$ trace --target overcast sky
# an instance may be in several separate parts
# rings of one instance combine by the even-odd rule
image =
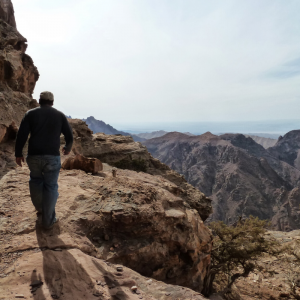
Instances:
[[[37,100],[41,91],[49,90],[54,93],[56,107],[69,116],[84,118],[92,115],[112,125],[116,124],[137,122],[228,121],[300,119],[300,0],[118,0],[13,0],[18,31],[27,38],[29,46],[27,52],[33,59],[41,75],[36,87],[34,96]]]

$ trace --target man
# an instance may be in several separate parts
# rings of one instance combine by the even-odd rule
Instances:
[[[60,149],[60,135],[63,133],[66,143],[62,151],[64,155],[69,154],[71,150],[73,141],[73,136],[72,131],[65,115],[61,112],[53,108],[54,97],[51,92],[44,92],[40,94],[40,107],[27,111],[21,123],[17,136],[15,150],[16,162],[20,167],[24,161],[22,150],[30,133],[28,151],[28,155],[26,160],[30,170],[30,178],[29,183],[31,199],[38,213],[42,213],[42,223],[45,229],[51,228],[58,219],[55,213],[55,207],[58,196],[58,185],[57,183],[61,166],[59,147]]]

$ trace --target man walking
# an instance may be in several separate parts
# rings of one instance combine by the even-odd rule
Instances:
[[[44,92],[40,94],[40,107],[27,111],[21,123],[17,136],[15,150],[16,162],[20,167],[24,161],[22,150],[30,133],[28,151],[28,155],[26,160],[30,170],[30,178],[29,183],[31,199],[38,213],[42,213],[42,223],[45,229],[51,228],[58,219],[55,213],[55,208],[58,196],[58,179],[61,166],[60,154],[59,150],[60,146],[60,135],[63,133],[66,143],[63,149],[63,154],[66,155],[70,153],[72,147],[73,139],[72,131],[65,115],[61,112],[53,108],[54,97],[51,92]]]

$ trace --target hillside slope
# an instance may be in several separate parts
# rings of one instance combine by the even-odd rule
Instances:
[[[298,187],[300,180],[300,171],[293,166],[272,156],[268,151],[251,139],[239,134],[229,134],[218,136],[208,133],[199,136],[193,137],[178,133],[170,133],[162,137],[143,142],[152,155],[183,175],[189,183],[198,188],[213,200],[213,213],[209,220],[222,220],[227,223],[232,223],[242,216],[254,215],[262,219],[271,219],[274,227],[279,230],[289,230],[300,227],[300,213],[299,209],[300,199],[298,195]]]
[[[144,141],[145,139],[137,135],[136,135],[121,131],[119,131],[110,125],[100,120],[97,120],[93,117],[91,116],[86,119],[84,119],[84,120],[90,129],[95,133],[99,133],[99,132],[110,135],[114,134],[115,135],[120,134],[126,136],[132,136],[135,142],[136,141]]]

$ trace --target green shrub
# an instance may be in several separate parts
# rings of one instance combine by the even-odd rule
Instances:
[[[269,225],[269,221],[264,221],[251,216],[245,220],[240,220],[236,226],[229,226],[220,221],[210,223],[209,227],[210,227],[214,236],[214,242],[211,255],[212,261],[210,269],[205,279],[203,294],[209,296],[213,290],[213,283],[217,274],[224,274],[227,276],[228,280],[226,287],[222,292],[223,294],[230,293],[232,285],[238,277],[247,277],[251,271],[255,269],[257,260],[264,253],[276,254],[279,244],[275,241],[265,237],[266,229]]]

